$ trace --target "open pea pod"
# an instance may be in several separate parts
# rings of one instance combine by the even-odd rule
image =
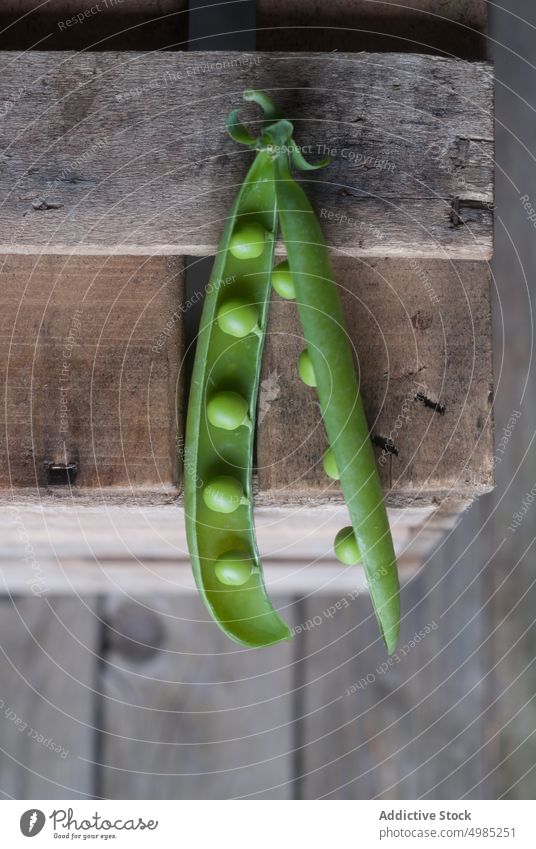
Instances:
[[[219,246],[206,294],[197,343],[188,407],[184,464],[184,493],[187,539],[196,583],[214,619],[229,637],[247,646],[266,646],[291,637],[290,629],[275,611],[266,594],[253,524],[252,465],[255,415],[267,314],[277,217],[273,159],[265,148],[261,146],[230,211]],[[244,128],[233,120],[230,133],[248,145],[251,140]]]

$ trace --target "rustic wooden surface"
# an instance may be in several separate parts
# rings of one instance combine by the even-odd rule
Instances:
[[[5,103],[0,181],[0,246],[5,252],[182,254],[203,255],[215,252],[224,217],[251,156],[225,138],[225,118],[240,101],[241,90],[253,87],[271,90],[296,125],[297,141],[311,146],[311,157],[316,158],[327,142],[334,156],[330,169],[305,179],[325,229],[326,240],[333,249],[354,256],[420,256],[483,260],[492,253],[493,74],[489,65],[429,56],[374,54],[241,54],[240,60],[222,53],[58,53],[2,54],[0,97]]]
[[[487,17],[486,0],[374,0],[291,0],[258,0],[258,48],[262,50],[314,50],[439,52],[472,60],[486,57],[486,37]]]
[[[182,262],[179,258],[149,257],[106,257],[4,256],[0,258],[0,329],[1,361],[0,382],[5,404],[0,448],[7,459],[0,470],[0,485],[7,494],[18,488],[36,488],[36,496],[56,483],[94,490],[122,487],[134,497],[139,489],[154,487],[164,498],[166,490],[174,493],[177,484],[176,435],[183,428],[176,411],[182,383],[178,380],[181,351]],[[71,464],[76,467],[69,482],[51,467]]]
[[[61,622],[77,621],[77,629],[64,642],[76,667],[75,682],[82,677],[78,658],[73,659],[72,640],[90,658],[96,639],[102,659],[93,670],[88,727],[91,749],[76,741],[76,772],[64,776],[62,797],[76,797],[81,791],[108,798],[416,798],[488,798],[498,787],[494,776],[482,781],[493,761],[494,747],[485,745],[494,721],[489,715],[491,679],[486,679],[487,652],[479,647],[486,634],[484,620],[473,615],[483,602],[483,584],[477,580],[481,565],[473,556],[461,561],[455,539],[404,591],[403,637],[394,664],[387,669],[368,597],[353,589],[338,595],[309,594],[293,601],[278,596],[277,604],[295,628],[294,643],[258,653],[234,648],[215,628],[198,598],[190,599],[148,594],[137,599],[127,595],[96,604],[93,627],[84,635],[79,624],[81,601],[51,599]],[[73,679],[65,676],[57,633],[44,631],[39,636],[40,654],[47,651],[58,666],[46,678],[52,694],[43,734],[68,737],[69,727],[63,718],[67,703],[72,716]],[[50,777],[35,784],[28,779],[27,754],[18,765],[7,759],[2,791],[22,799],[50,786]],[[17,645],[16,669],[23,672],[36,652],[22,625],[4,614],[2,622],[2,647]],[[17,687],[19,714],[32,714],[41,698],[24,682]],[[10,752],[20,734],[6,718],[0,725],[0,747]],[[14,674],[8,663],[0,662],[0,687],[7,690]],[[34,604],[46,605],[48,600],[33,600]]]
[[[299,0],[257,0],[257,47],[263,51],[307,50],[439,52],[472,60],[485,57],[486,0],[407,0],[403,3],[385,0]],[[118,6],[101,6],[99,14],[88,14],[81,22],[69,26],[64,22],[83,11],[76,0],[51,0],[38,6],[31,0],[4,0],[0,13],[0,47],[4,49],[29,49],[39,44],[49,50],[75,49],[118,50],[184,49],[187,36],[187,16],[185,0],[125,0]]]
[[[329,607],[326,599],[311,599],[302,605],[303,619],[323,622],[297,638],[309,685],[304,694],[300,735],[303,747],[299,782],[301,798],[380,798],[391,799],[492,798],[493,781],[482,781],[491,757],[485,746],[493,723],[487,710],[492,699],[492,682],[487,674],[489,658],[481,644],[486,632],[485,618],[473,616],[483,602],[484,588],[477,575],[482,565],[474,558],[460,556],[457,537],[453,534],[402,592],[403,617],[400,644],[389,665],[366,597],[358,597],[332,617],[321,615]]]
[[[480,499],[465,513],[462,522],[404,590],[406,613],[404,633],[411,636],[434,621],[440,624],[394,667],[379,675],[377,639],[366,598],[348,599],[333,616],[324,614],[343,596],[315,598],[296,603],[295,624],[320,615],[323,623],[294,637],[299,647],[293,667],[294,717],[290,767],[283,766],[278,748],[276,767],[253,788],[266,796],[282,792],[285,776],[292,775],[290,793],[295,799],[315,796],[381,798],[535,798],[534,567],[534,525],[530,511],[515,534],[507,529],[536,479],[534,444],[535,391],[530,356],[535,241],[533,226],[519,199],[527,192],[534,205],[536,182],[531,154],[535,81],[532,29],[523,25],[523,16],[536,24],[532,0],[515,0],[504,13],[492,5],[493,37],[507,46],[495,45],[498,121],[498,218],[494,289],[496,424],[498,441],[515,411],[522,413],[497,460],[497,491]],[[218,732],[219,715],[198,715],[174,737],[175,728],[160,721],[156,739],[187,743],[192,732],[200,766],[188,762],[189,772],[208,771],[211,791],[222,797],[229,777],[223,770],[230,750],[198,745]],[[8,757],[17,749],[20,732],[0,716],[0,794],[31,798],[44,787],[27,787],[29,751],[18,765]],[[149,699],[143,665],[165,677],[156,655],[136,663],[131,651],[129,661],[106,639],[104,657],[113,656],[127,671],[104,671],[106,679],[121,678],[120,692],[146,707]],[[31,668],[36,649],[18,615],[7,614],[13,602],[5,601],[0,619],[0,643],[20,671]],[[76,703],[76,689],[61,671],[62,641],[72,658],[76,645],[51,631],[39,641],[60,664],[44,667],[54,704]],[[124,763],[132,763],[133,753],[149,751],[151,772],[178,772],[171,760],[156,761],[152,744],[114,742],[101,739],[88,759],[103,761],[103,745]],[[114,778],[114,792],[119,793],[119,770],[86,771],[90,765],[79,761],[72,796],[89,785],[96,796]],[[0,699],[7,685],[17,691],[17,703],[36,711],[41,699],[25,685],[0,652]],[[124,773],[129,789],[160,798],[180,779]],[[172,604],[175,619],[203,617],[203,610],[189,598]],[[277,710],[258,721],[248,717],[259,737],[277,723]],[[165,686],[150,696],[150,706],[177,706]],[[228,693],[209,697],[244,710],[244,697],[237,686],[236,698]],[[80,604],[63,598],[63,619],[80,620]],[[375,682],[346,696],[346,689],[372,671]],[[197,684],[180,687],[182,700],[198,699]],[[207,634],[198,623],[194,650],[201,654]],[[134,737],[147,739],[150,728],[137,724]],[[53,735],[62,712],[56,711],[55,722],[45,722]],[[281,687],[274,681],[275,705],[281,696]],[[168,611],[168,599],[159,601],[158,611]],[[187,777],[181,787],[193,786],[195,779]],[[228,651],[224,638],[215,651]],[[512,86],[526,101],[512,97]],[[129,734],[126,725],[119,730],[124,739]],[[143,711],[149,723],[155,712]],[[240,678],[241,655],[235,672]]]
[[[183,510],[175,504],[149,506],[142,501],[136,506],[123,507],[103,501],[100,505],[87,506],[75,501],[4,505],[0,513],[0,534],[2,542],[0,569],[5,584],[15,595],[38,591],[41,595],[164,592],[176,595],[196,595],[196,590],[187,551]],[[361,567],[349,570],[334,558],[333,541],[338,530],[349,522],[346,505],[312,506],[308,503],[300,507],[258,507],[255,512],[258,541],[269,592],[276,595],[312,592],[342,592],[366,585]],[[435,541],[453,524],[462,505],[446,501],[439,510],[434,506],[388,510],[401,571],[405,574],[414,570]]]
[[[245,796],[287,798],[292,779],[293,718],[293,646],[289,644],[256,652],[223,642],[199,600],[170,601],[161,596],[149,596],[135,603],[109,601],[106,616],[109,623],[109,654],[103,670],[104,718],[107,731],[102,751],[102,795],[113,798],[148,798],[156,785],[164,798],[235,798]],[[278,606],[285,617],[289,614],[291,599],[278,598]]]
[[[536,171],[534,165],[534,125],[532,119],[536,105],[536,80],[533,31],[536,20],[535,5],[527,0],[516,0],[504,11],[495,7],[491,34],[497,43],[494,51],[500,82],[497,87],[498,141],[497,183],[500,212],[494,268],[497,284],[494,306],[497,444],[497,492],[488,501],[488,507],[479,524],[486,522],[484,540],[475,541],[479,557],[491,557],[491,585],[487,591],[494,626],[486,642],[496,662],[494,685],[495,739],[498,757],[489,769],[500,788],[500,795],[516,799],[533,799],[536,794],[536,736],[535,621],[536,599],[535,568],[535,504],[530,502],[536,481],[535,410],[536,398],[533,356],[536,247],[535,232],[529,204],[536,206]]]
[[[148,594],[138,599],[126,596],[90,604],[74,599],[36,599],[3,603],[0,689],[17,693],[14,711],[70,751],[65,759],[35,742],[36,755],[11,718],[1,717],[0,746],[5,753],[19,752],[19,765],[4,754],[0,774],[2,792],[20,798],[53,798],[60,769],[62,798],[86,794],[109,798],[414,798],[428,792],[434,798],[486,797],[493,782],[474,788],[485,770],[486,723],[473,724],[489,703],[489,688],[475,680],[475,653],[482,637],[482,622],[470,616],[481,599],[475,574],[480,565],[474,560],[470,575],[456,560],[445,574],[441,557],[404,591],[406,615],[397,663],[387,670],[368,597],[350,589],[338,596],[314,595],[295,601],[278,596],[277,604],[296,629],[293,643],[260,652],[245,651],[229,644],[210,621],[199,600]],[[58,628],[70,661],[63,659]],[[12,676],[25,676],[15,688]],[[37,672],[27,671],[30,657]],[[417,630],[424,634],[411,644]],[[98,647],[102,661],[92,654]]]
[[[115,5],[111,2],[81,4],[78,0],[49,0],[45,3],[36,4],[33,0],[3,0],[0,10],[0,49],[10,49],[85,50],[133,50],[182,49],[187,36],[186,27],[187,21],[185,0],[123,0]]]
[[[377,446],[377,461],[390,504],[450,496],[468,497],[490,490],[493,464],[490,286],[489,267],[485,264],[382,260],[353,260],[338,258],[334,265],[335,277],[340,285],[346,321],[357,358],[367,419],[373,435],[391,440],[398,454]],[[326,443],[315,393],[297,378],[296,362],[304,344],[295,305],[276,297],[271,308],[261,390],[258,465],[260,492],[281,502],[301,496],[330,499],[340,488],[325,477],[321,462]],[[418,398],[441,404],[445,412],[438,412]]]
[[[0,601],[0,790],[4,797],[44,799],[65,798],[86,798],[94,793],[94,782],[91,768],[86,764],[95,748],[95,727],[97,627],[93,598],[75,599],[39,598],[30,594],[25,597],[1,596]]]
[[[3,256],[0,268],[4,365],[1,374],[5,400],[4,448],[8,461],[0,475],[1,497],[23,504],[44,498],[90,504],[105,497],[110,503],[164,503],[179,496],[176,456],[180,459],[185,410],[183,321],[196,302],[183,294],[182,261],[173,258],[32,256]],[[492,484],[491,371],[489,273],[487,263],[410,260],[356,260],[336,256],[334,268],[360,373],[366,413],[374,438],[391,440],[397,454],[378,445],[376,451],[384,488],[393,507],[437,503],[448,497],[464,500],[488,490]],[[341,502],[338,486],[328,483],[320,465],[326,441],[314,393],[300,382],[295,364],[303,343],[294,305],[273,297],[258,408],[257,503],[272,506]],[[55,478],[50,465],[74,464],[77,469],[69,481]],[[444,413],[429,406],[437,401]]]

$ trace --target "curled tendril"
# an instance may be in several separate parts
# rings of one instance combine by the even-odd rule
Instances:
[[[233,140],[250,147],[254,147],[257,145],[258,139],[252,136],[243,124],[238,120],[239,110],[235,109],[229,114],[226,125],[227,131]]]
[[[258,137],[254,137],[238,119],[239,110],[235,109],[229,115],[227,122],[227,130],[232,139],[251,148],[262,149],[273,148],[276,156],[284,152],[289,156],[293,167],[298,170],[316,170],[324,167],[331,162],[331,157],[326,157],[314,164],[307,161],[296,144],[292,137],[294,129],[292,123],[283,117],[271,98],[265,92],[258,90],[245,90],[243,94],[243,99],[249,102],[255,102],[261,107],[264,113],[262,134]]]
[[[291,160],[293,167],[299,170],[315,170],[320,169],[330,164],[331,160],[330,156],[325,157],[317,163],[309,163],[305,158],[295,143],[293,143],[291,153]]]
[[[243,91],[243,99],[250,102],[255,102],[263,109],[264,115],[264,121],[265,127],[283,117],[274,103],[268,95],[262,91],[252,89]]]

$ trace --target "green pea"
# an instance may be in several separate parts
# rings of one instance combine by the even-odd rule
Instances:
[[[316,387],[316,379],[309,353],[307,349],[304,349],[300,355],[298,361],[298,372],[301,379],[305,384],[311,387]]]
[[[234,430],[245,424],[249,424],[248,415],[248,404],[247,400],[237,393],[230,391],[222,391],[214,394],[210,399],[207,405],[207,416],[210,423],[215,427],[230,431]]]
[[[203,499],[207,507],[215,512],[229,514],[237,510],[242,504],[247,503],[241,483],[235,478],[228,475],[223,475],[215,478],[206,484],[203,491]]]
[[[333,450],[329,447],[324,454],[323,459],[323,467],[325,472],[327,476],[336,481],[339,480],[340,475],[337,468],[335,456]]]
[[[346,565],[355,565],[361,561],[361,557],[358,546],[352,526],[346,526],[339,531],[335,537],[334,548],[335,554],[338,560]]]
[[[281,297],[287,300],[295,299],[296,295],[293,279],[289,267],[288,261],[283,261],[273,269],[271,277],[271,282],[274,289]]]
[[[230,240],[229,246],[229,250],[235,258],[244,260],[253,259],[260,257],[264,251],[266,238],[266,231],[262,226],[256,222],[237,226]]]
[[[243,338],[254,332],[258,332],[258,312],[257,308],[246,300],[241,298],[234,298],[223,302],[219,308],[217,315],[217,322],[220,329],[225,333],[237,338]]]
[[[215,564],[215,572],[216,576],[221,583],[232,586],[239,586],[245,584],[251,576],[255,564],[253,560],[247,552],[239,550],[230,550],[219,556]]]

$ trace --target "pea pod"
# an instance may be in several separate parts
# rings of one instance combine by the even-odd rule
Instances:
[[[303,190],[291,177],[289,157],[278,157],[276,164],[278,215],[296,294],[297,305],[329,445],[334,459],[342,490],[350,515],[357,544],[365,569],[375,611],[388,652],[393,653],[398,638],[400,613],[398,577],[394,549],[380,482],[359,390],[350,343],[345,328],[338,292],[332,276],[328,254],[318,220]]]
[[[251,480],[255,414],[269,295],[277,217],[273,158],[266,148],[284,138],[289,126],[279,122],[267,106],[265,123],[266,135],[231,209],[221,239],[206,295],[198,337],[188,406],[184,466],[184,495],[187,539],[196,583],[214,619],[229,637],[247,646],[263,646],[291,638],[290,630],[271,605],[266,593],[253,525]],[[231,114],[229,124],[230,134],[252,147],[255,142]]]
[[[295,296],[307,346],[298,364],[300,377],[317,391],[329,444],[324,460],[326,474],[340,481],[353,525],[338,533],[334,551],[344,563],[364,562],[374,608],[389,653],[395,649],[399,626],[399,588],[394,551],[385,506],[338,296],[320,226],[302,188],[293,179],[289,168],[308,169],[313,167],[306,162],[292,138],[293,124],[281,117],[271,100],[262,92],[244,92],[245,99],[256,101],[265,110],[261,137],[256,139],[239,123],[236,109],[227,122],[230,135],[258,153],[232,208],[223,233],[205,301],[197,345],[188,410],[184,477],[187,537],[196,582],[215,620],[230,637],[248,646],[266,645],[290,638],[290,631],[267,599],[253,528],[251,477],[255,414],[278,219],[289,260],[275,268],[273,286],[287,300]]]

